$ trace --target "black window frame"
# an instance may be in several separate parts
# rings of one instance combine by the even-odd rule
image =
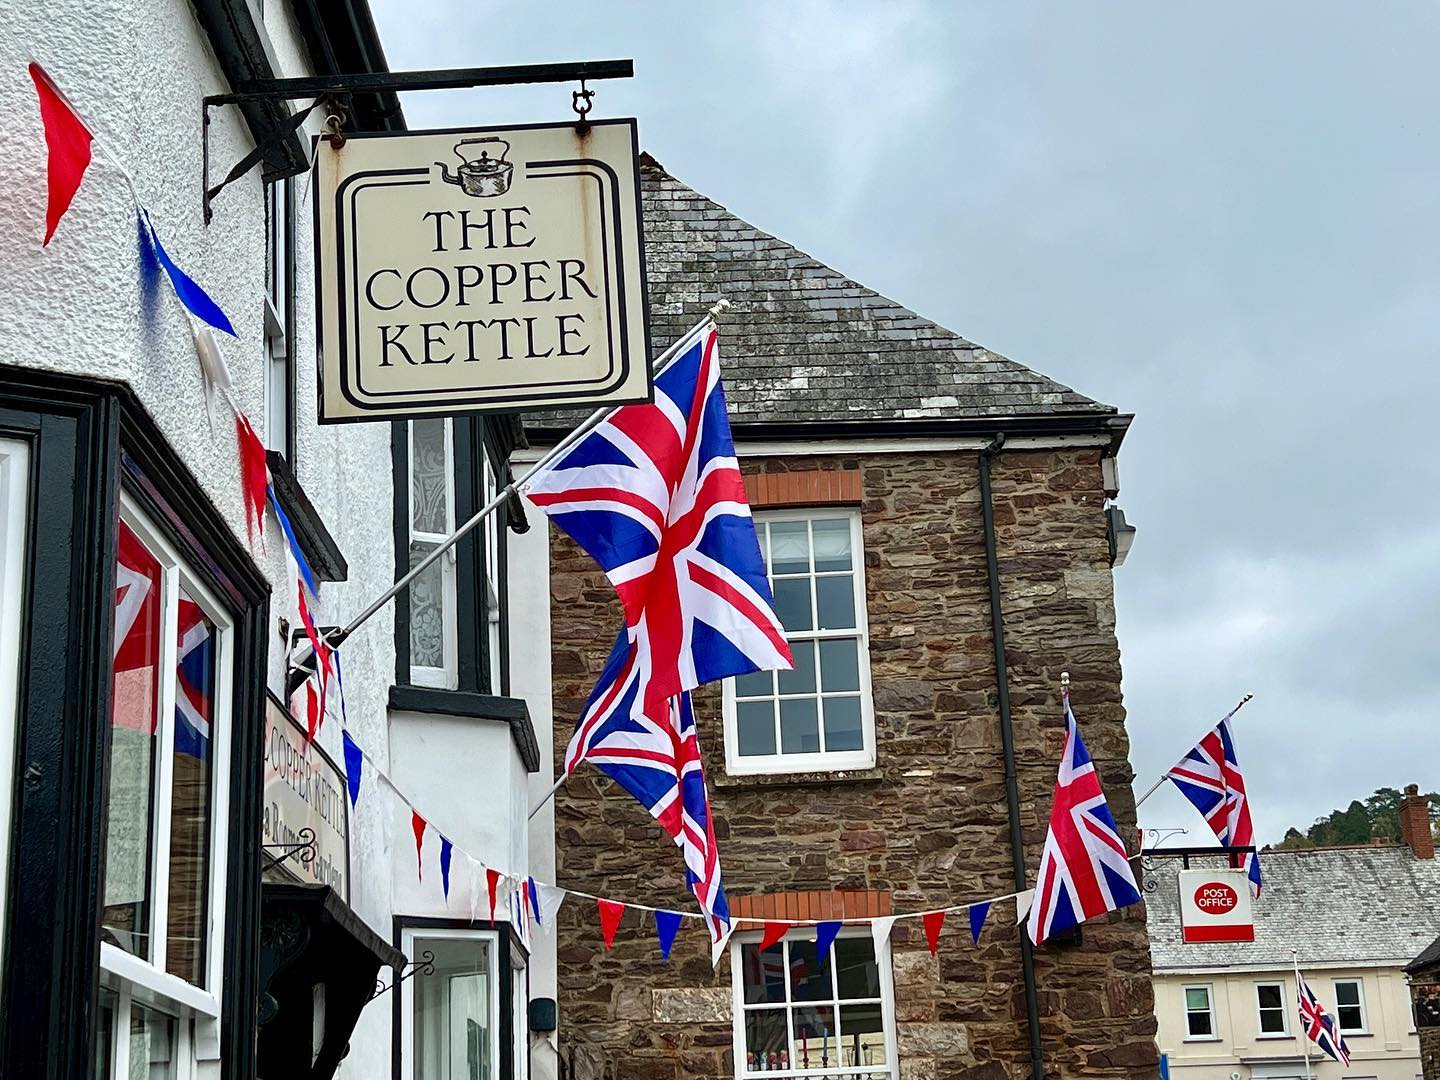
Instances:
[[[110,716],[116,546],[121,486],[190,563],[195,574],[233,611],[235,636],[227,860],[227,897],[221,1049],[223,1076],[254,1075],[255,1014],[259,991],[260,817],[263,800],[263,729],[270,585],[133,393],[124,384],[0,365],[0,434],[28,442],[30,463],[15,780],[13,811],[5,926],[6,954],[0,962],[0,1075],[64,1080],[90,1074],[98,1015],[100,918]]]

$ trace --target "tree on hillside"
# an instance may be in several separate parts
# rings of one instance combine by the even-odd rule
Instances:
[[[1277,849],[1288,850],[1324,846],[1367,844],[1376,838],[1397,844],[1401,839],[1399,810],[1404,794],[1395,788],[1381,787],[1363,801],[1353,800],[1344,810],[1338,809],[1318,819],[1303,832],[1293,827],[1287,830]],[[1440,794],[1432,792],[1429,796],[1432,831],[1440,822]]]

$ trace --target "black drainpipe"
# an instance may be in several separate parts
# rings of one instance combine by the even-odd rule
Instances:
[[[996,434],[993,440],[979,455],[979,472],[997,687],[1015,889],[1020,892],[1028,888],[1020,816],[1020,804],[1005,652],[1005,641],[991,489],[990,463],[1005,444],[1004,432]],[[1037,989],[1032,944],[1023,926],[1020,937],[1033,1080],[1045,1080]]]

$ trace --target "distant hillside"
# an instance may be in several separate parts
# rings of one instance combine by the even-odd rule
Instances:
[[[1403,797],[1402,792],[1389,787],[1378,789],[1363,801],[1353,800],[1346,809],[1337,809],[1318,819],[1303,832],[1293,826],[1287,830],[1282,841],[1273,847],[1284,850],[1369,843],[1377,839],[1401,843],[1399,808]],[[1432,831],[1440,821],[1440,794],[1429,793]]]

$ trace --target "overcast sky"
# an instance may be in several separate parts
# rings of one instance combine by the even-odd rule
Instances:
[[[673,174],[750,221],[961,334],[1137,416],[1121,454],[1121,504],[1140,534],[1115,581],[1137,793],[1247,691],[1256,695],[1236,725],[1262,842],[1383,785],[1440,788],[1436,693],[1440,612],[1440,460],[1431,431],[1440,395],[1440,120],[1435,77],[1440,11],[1433,3],[896,3],[487,3],[468,0],[371,0],[393,69],[634,57],[636,79],[597,84],[596,116],[638,116],[643,145]],[[570,86],[407,95],[411,127],[564,119]],[[1205,840],[1204,824],[1166,787],[1141,810],[1144,825],[1189,825],[1191,843]]]

